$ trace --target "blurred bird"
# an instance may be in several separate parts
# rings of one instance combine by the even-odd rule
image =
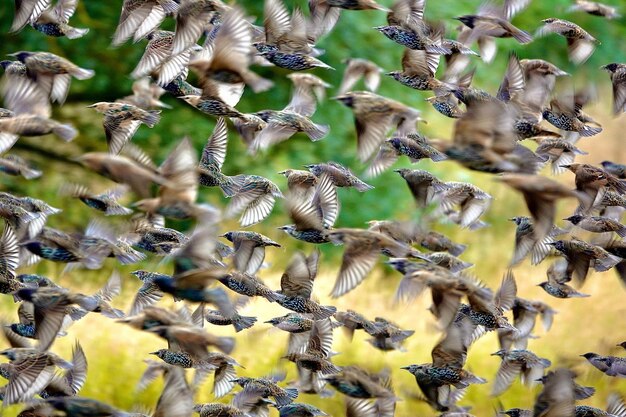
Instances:
[[[613,92],[613,111],[615,115],[626,112],[626,64],[611,63],[600,68],[607,70],[609,73],[612,84]]]
[[[343,62],[347,64],[344,72],[341,84],[338,90],[338,94],[342,95],[350,91],[355,84],[363,77],[365,87],[370,91],[374,92],[377,90],[380,83],[380,75],[383,70],[379,66],[372,62],[361,58],[349,58]]]
[[[401,103],[369,92],[361,91],[345,93],[334,98],[351,109],[354,114],[357,133],[357,153],[360,160],[364,162],[373,154],[383,141],[386,135],[391,129],[396,128],[397,135],[404,135],[414,132],[416,123],[420,120],[420,112]]]
[[[126,104],[102,102],[98,102],[89,106],[99,112],[104,114],[104,119],[103,124],[109,149],[112,154],[118,154],[122,149],[132,138],[142,123],[151,128],[160,120],[160,110],[144,110],[131,104]]]
[[[575,0],[575,4],[570,7],[569,11],[580,11],[596,16],[604,17],[609,20],[614,19],[621,17],[618,13],[616,8],[607,5],[602,3],[584,0]]]
[[[332,182],[335,187],[353,187],[359,191],[364,192],[373,189],[374,187],[362,181],[352,173],[349,169],[338,163],[331,161],[326,163],[310,164],[305,166],[309,171],[319,178],[325,173],[329,176]]]
[[[559,34],[567,39],[568,49],[569,60],[576,64],[582,64],[589,58],[594,51],[596,44],[600,44],[600,42],[579,26],[569,21],[556,18],[549,18],[541,21],[545,24],[538,30],[537,35],[542,36],[552,33]]]
[[[85,35],[89,32],[89,28],[81,29],[75,28],[69,25],[69,20],[75,12],[79,0],[59,0],[53,8],[46,6],[44,10],[36,17],[37,8],[43,4],[35,5],[35,12],[30,19],[30,23],[33,28],[48,36],[57,37],[65,36],[70,39],[76,39]]]
[[[527,350],[509,350],[511,351],[500,350],[492,355],[499,356],[502,360],[491,395],[499,396],[509,388],[515,378],[520,375],[523,383],[532,386],[544,374],[544,369],[550,367],[552,363],[548,360],[537,356],[533,353]]]
[[[230,231],[220,236],[225,238],[234,244],[234,266],[240,272],[253,275],[258,271],[262,264],[265,257],[265,246],[282,247],[278,243],[259,233],[248,231]]]
[[[96,73],[92,70],[81,68],[75,64],[64,58],[48,52],[35,52],[21,51],[10,55],[15,57],[26,66],[28,76],[35,81],[44,94],[60,104],[64,102],[70,87],[71,77],[81,80],[91,79]]]
[[[124,186],[120,186],[106,191],[100,194],[96,194],[92,192],[85,186],[77,184],[68,183],[64,183],[59,190],[59,195],[77,198],[89,207],[102,212],[107,216],[116,215],[127,215],[132,213],[132,210],[121,205],[117,200],[127,193],[128,187]]]

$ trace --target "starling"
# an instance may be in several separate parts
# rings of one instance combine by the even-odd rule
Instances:
[[[418,242],[421,246],[432,251],[446,251],[455,256],[459,256],[464,252],[467,247],[467,245],[456,243],[454,242],[444,235],[434,231],[430,231],[421,236]]]
[[[335,229],[328,233],[328,237],[333,244],[344,244],[345,248],[338,277],[331,292],[332,297],[337,298],[356,288],[366,277],[375,265],[381,253],[389,254],[395,257],[415,256],[422,257],[419,253],[405,244],[378,232],[368,230],[344,228],[346,229]]]
[[[109,416],[124,416],[129,414],[121,411],[115,408],[110,405],[93,399],[81,397],[50,397],[45,400],[47,404],[57,410],[64,412],[67,417],[82,417],[102,415]]]
[[[73,140],[78,134],[77,130],[70,124],[63,124],[51,118],[51,110],[47,99],[38,86],[27,78],[20,77],[14,81],[12,76],[5,89],[4,93],[5,105],[13,111],[14,115],[0,118],[0,152],[4,153],[12,147],[20,136],[40,136],[50,134],[54,134],[66,142]]]
[[[575,0],[575,4],[570,7],[569,11],[580,11],[596,16],[603,17],[609,20],[614,19],[621,17],[616,8],[607,5],[602,3],[585,0]]]
[[[553,226],[551,231],[541,240],[537,241],[533,222],[529,217],[523,216],[518,216],[508,219],[516,224],[515,243],[515,247],[513,256],[509,265],[515,265],[522,261],[530,252],[532,265],[536,265],[542,262],[551,252],[552,248],[549,244],[560,230]]]
[[[233,379],[233,381],[243,387],[244,392],[260,396],[264,398],[271,396],[275,399],[276,405],[280,407],[292,403],[294,399],[298,397],[298,390],[293,388],[288,388],[284,389],[280,387],[273,381],[267,378],[257,378],[259,379],[251,378],[241,377]]]
[[[543,389],[537,397],[534,405],[533,416],[570,416],[574,415],[575,396],[573,378],[572,372],[568,369],[564,368],[557,368],[556,370],[548,372],[543,379]]]
[[[297,252],[294,256],[281,277],[281,289],[278,293],[282,295],[276,302],[282,306],[297,313],[306,314],[311,314],[315,320],[325,320],[337,311],[334,306],[323,306],[311,299],[313,284],[317,274],[319,259],[319,251],[315,250],[308,257],[301,252]]]
[[[334,375],[326,376],[324,379],[338,391],[347,396],[353,398],[367,399],[372,398],[393,398],[394,394],[391,388],[391,377],[384,372],[380,374],[374,374],[356,366],[347,366],[342,368],[340,372]]]
[[[241,410],[231,405],[218,403],[207,403],[203,404],[196,404],[193,409],[196,412],[202,417],[243,417],[248,415]]]
[[[130,316],[134,316],[138,314],[147,307],[156,303],[162,298],[164,294],[154,282],[154,278],[161,277],[169,278],[171,277],[164,274],[151,272],[143,270],[138,270],[130,273],[142,281],[142,285],[135,296],[129,314]]]
[[[270,50],[264,50],[258,53],[268,61],[279,67],[295,71],[301,71],[315,68],[334,69],[318,59],[311,56],[300,53],[288,53],[272,49]]]
[[[98,300],[94,297],[90,297],[80,294],[74,294],[63,288],[44,287],[36,289],[25,288],[17,291],[16,295],[21,299],[33,304],[35,313],[35,338],[39,340],[38,348],[43,351],[49,348],[55,340],[59,331],[61,330],[66,313],[66,308],[71,305],[78,305],[88,311],[94,311],[98,306]]]
[[[279,172],[278,173],[285,176],[287,180],[287,185],[290,193],[292,193],[297,196],[303,195],[311,197],[315,189],[316,184],[318,183],[318,177],[314,174],[308,171],[291,169],[287,169]]]
[[[309,404],[299,403],[292,403],[279,407],[279,417],[307,417],[324,416],[329,415],[316,407]]]
[[[563,166],[573,164],[577,155],[585,155],[587,152],[582,151],[566,140],[558,138],[548,138],[544,137],[538,141],[539,145],[534,152],[539,156],[550,160],[553,174],[560,174],[566,171]]]
[[[294,134],[298,132],[303,132],[314,142],[320,140],[326,136],[330,130],[329,125],[320,125],[313,122],[310,119],[315,110],[315,98],[308,95],[308,88],[296,85],[294,89],[290,103],[281,111],[266,110],[255,113],[258,117],[264,120],[267,124],[256,137],[251,145],[253,150],[260,149],[266,149],[272,145],[276,144],[288,139]]]
[[[44,93],[44,94],[49,95],[52,100],[63,104],[67,95],[72,77],[81,80],[92,78],[96,73],[92,70],[81,68],[64,58],[48,52],[33,52],[21,51],[10,55],[16,57],[19,61],[25,64],[29,77],[33,78]]]
[[[589,295],[580,293],[566,283],[570,278],[567,274],[566,268],[569,266],[558,262],[552,265],[551,265],[547,272],[548,280],[538,284],[548,294],[556,298],[578,298],[589,297]]]
[[[341,370],[330,361],[333,331],[332,322],[328,319],[315,321],[309,336],[306,347],[303,352],[291,352],[286,355],[285,358],[295,363],[299,368],[303,368],[316,374],[315,379],[318,379],[324,375],[335,374]]]
[[[353,187],[359,191],[364,192],[373,189],[374,187],[362,181],[357,177],[347,168],[336,162],[331,161],[326,163],[312,164],[305,166],[311,173],[320,178],[324,173],[328,174],[332,182],[335,187]]]
[[[453,52],[442,44],[442,33],[429,27],[421,20],[413,20],[409,18],[398,25],[393,24],[391,25],[374,27],[374,28],[391,40],[411,50],[417,50],[424,51],[435,54],[444,55]]]
[[[596,44],[600,44],[600,42],[579,26],[569,21],[556,18],[549,18],[541,21],[545,24],[539,30],[537,34],[541,36],[552,33],[559,34],[567,39],[568,49],[569,60],[576,64],[582,64],[589,58],[594,51]]]
[[[580,115],[581,114],[579,109],[572,108],[561,101],[554,99],[550,102],[550,107],[543,110],[543,118],[559,129],[578,133],[581,137],[588,137],[593,136],[601,132],[602,128],[599,126],[591,126],[582,121]]]
[[[33,350],[27,349],[21,353],[14,355],[9,351],[3,351],[2,354],[7,356],[12,362],[0,365],[0,369],[2,373],[9,381],[3,396],[3,403],[7,405],[30,400],[34,394],[38,394],[50,383],[54,376],[55,370],[55,365],[61,366],[67,368],[73,365],[59,358],[55,359],[56,355],[46,352],[40,352]]]
[[[170,153],[159,169],[160,174],[168,181],[160,185],[158,197],[145,199],[137,202],[132,205],[145,212],[158,214],[168,218],[180,219],[199,218],[208,219],[219,215],[211,205],[196,205],[198,190],[197,156],[189,138],[183,138]]]
[[[220,116],[212,133],[204,147],[198,167],[199,171],[199,181],[201,185],[208,187],[219,186],[223,192],[225,196],[229,197],[234,195],[240,186],[237,180],[239,176],[232,177],[225,175],[221,172],[226,156],[228,135],[225,119]]]
[[[131,104],[142,109],[147,110],[157,107],[170,109],[172,107],[158,99],[167,91],[162,88],[151,81],[150,77],[142,77],[134,82],[132,86],[133,94],[117,100],[115,100],[119,103]]]
[[[273,241],[267,237],[258,233],[249,231],[232,231],[221,235],[234,244],[234,266],[240,272],[253,275],[258,271],[262,264],[265,257],[265,246],[281,247],[281,245]]]
[[[151,128],[160,121],[160,110],[144,110],[131,104],[103,102],[99,102],[88,106],[105,115],[103,123],[109,150],[112,154],[118,154],[126,143],[130,141],[139,127],[142,123]]]
[[[305,195],[295,195],[288,199],[288,204],[289,214],[295,224],[283,226],[279,228],[294,238],[310,243],[324,243],[329,242],[325,232],[333,227],[339,212],[339,201],[337,195],[336,189],[328,173],[322,173],[320,178],[314,188],[314,193],[310,198]]]
[[[459,100],[455,97],[453,93],[444,93],[446,94],[437,95],[430,97],[426,99],[433,107],[437,111],[447,117],[452,118],[460,118],[463,113],[459,106]]]
[[[613,393],[608,397],[606,410],[584,405],[576,405],[574,409],[574,416],[577,417],[614,416],[618,416],[623,417],[626,413],[626,405],[620,394]]]
[[[132,228],[131,233],[139,236],[139,240],[132,244],[133,246],[162,256],[169,254],[175,249],[182,247],[189,239],[186,235],[174,229],[164,227],[161,223],[150,221],[150,215],[147,217],[142,217],[131,219]]]
[[[614,232],[623,238],[626,237],[626,227],[619,222],[606,217],[574,215],[564,219],[584,230],[596,233]]]
[[[347,64],[344,72],[341,84],[338,90],[338,94],[342,95],[351,90],[361,77],[363,77],[365,87],[370,91],[374,92],[377,90],[380,83],[380,75],[383,70],[379,66],[372,62],[361,58],[350,58],[343,62]]]
[[[163,184],[167,182],[166,178],[159,174],[155,166],[146,154],[138,148],[127,145],[123,151],[129,155],[112,155],[108,153],[91,152],[84,154],[77,159],[81,164],[94,171],[116,182],[126,184],[136,193],[141,197],[147,198],[151,196],[150,190],[152,183]]]
[[[396,128],[397,134],[402,135],[415,132],[415,125],[420,118],[420,112],[397,101],[386,98],[370,92],[360,91],[346,93],[335,98],[351,109],[354,113],[357,135],[357,153],[360,160],[364,162],[373,154],[383,141],[386,135],[392,128]]]
[[[418,207],[425,207],[432,203],[435,199],[436,194],[443,192],[447,189],[447,185],[443,182],[427,171],[421,170],[398,169],[393,171],[401,175],[406,181]],[[440,247],[435,249],[429,247],[427,248],[436,251],[447,250]]]
[[[626,377],[626,358],[611,356],[604,356],[594,353],[589,352],[582,355],[590,364],[608,376],[619,377]]]
[[[12,155],[5,155],[0,158],[0,171],[8,175],[12,175],[16,176],[20,175],[27,180],[39,178],[43,173],[43,172],[35,168],[25,159],[19,156],[11,154]]]
[[[521,44],[525,44],[531,42],[532,38],[530,34],[516,27],[509,22],[510,18],[517,12],[513,8],[501,10],[495,10],[492,4],[486,4],[477,15],[466,15],[456,18],[472,30],[469,35],[469,38],[463,43],[470,44],[481,37],[489,37],[508,38],[512,37]],[[523,3],[518,1],[509,3]]]
[[[498,371],[492,392],[492,395],[499,396],[508,389],[517,375],[521,375],[522,382],[531,386],[544,374],[544,369],[550,367],[552,363],[548,360],[537,356],[533,353],[527,350],[511,350],[509,351],[501,350],[491,355],[497,355],[503,360]]]
[[[620,179],[626,179],[626,165],[621,164],[609,161],[605,161],[601,162],[601,164],[604,169],[611,174]]]
[[[563,166],[575,174],[575,179],[576,189],[586,195],[585,203],[582,208],[587,208],[591,206],[591,202],[595,201],[599,194],[601,195],[605,189],[617,192],[622,194],[626,192],[626,182],[622,181],[613,175],[606,171],[588,164],[584,164],[575,163]]]
[[[262,282],[260,279],[253,275],[239,272],[234,272],[218,278],[218,280],[228,288],[239,294],[250,297],[260,296],[266,298],[269,302],[274,302],[278,300],[279,296]]]
[[[152,327],[147,330],[167,340],[170,346],[174,345],[179,347],[181,351],[186,353],[198,359],[206,358],[207,353],[207,346],[214,346],[218,349],[227,354],[231,353],[235,345],[235,340],[231,337],[224,337],[212,335],[195,326],[183,324],[172,324]]]
[[[449,215],[453,210],[454,206],[459,206],[459,223],[461,227],[469,227],[476,222],[479,218],[489,207],[492,197],[487,193],[470,183],[452,182],[445,182],[445,190],[441,192],[438,199],[439,203],[438,211],[443,214]]]
[[[20,289],[22,286],[19,281],[16,280],[16,271],[19,265],[19,254],[20,252],[17,239],[13,230],[9,225],[5,224],[4,230],[0,238],[0,293],[4,294],[8,294]]]
[[[372,161],[366,173],[370,178],[380,174],[394,163],[402,155],[406,155],[413,164],[422,159],[428,158],[435,162],[438,162],[447,159],[446,155],[431,146],[427,138],[417,133],[413,133],[403,137],[396,136],[386,140],[380,147],[380,149]]]
[[[228,16],[229,7],[220,0],[205,0],[201,1],[181,4],[176,13],[176,34],[173,43],[173,54],[179,53],[196,43],[203,33],[206,23],[210,21],[215,12]],[[222,26],[228,18],[222,16]]]
[[[276,198],[283,198],[283,195],[277,185],[262,176],[241,174],[236,177],[236,184],[234,194],[226,210],[226,216],[235,216],[241,214],[239,221],[242,227],[246,227],[260,222],[266,218],[271,212],[274,206]]]
[[[554,219],[556,211],[556,201],[562,198],[573,197],[582,198],[578,193],[569,189],[561,184],[546,177],[537,175],[515,174],[506,174],[497,178],[499,180],[522,193],[523,195],[533,220],[533,235],[536,242],[540,242],[549,234],[554,224]]]
[[[77,341],[72,350],[71,369],[66,370],[63,375],[56,375],[39,395],[45,399],[50,397],[71,396],[76,396],[85,383],[87,376],[88,365],[86,356],[81,346]]]
[[[92,193],[86,186],[69,183],[64,183],[59,190],[59,194],[65,196],[69,196],[77,198],[89,207],[102,212],[107,216],[116,215],[127,215],[132,213],[132,210],[120,204],[117,200],[123,196],[128,191],[128,187],[122,185],[99,194]]]
[[[406,339],[416,333],[412,330],[403,330],[395,324],[381,317],[377,317],[372,321],[365,321],[363,328],[372,338],[367,340],[373,346],[378,349],[384,351],[388,351],[397,350],[404,351],[402,344]]]
[[[604,249],[600,247],[575,238],[569,240],[560,240],[550,243],[553,246],[566,257],[568,264],[566,274],[569,277],[573,276],[581,285],[585,281],[590,267],[599,272],[603,272],[611,268],[621,261],[621,258],[611,254]]]
[[[132,78],[138,79],[146,76],[152,74],[156,81],[161,86],[166,86],[184,71],[190,60],[191,53],[200,47],[195,47],[189,48],[177,54],[172,54],[172,44],[174,36],[173,32],[162,30],[155,30],[146,36],[148,43],[142,56],[137,65],[131,73]]]
[[[613,111],[615,115],[619,115],[621,113],[626,112],[626,64],[611,63],[602,67],[604,69],[609,73],[612,84],[613,92]]]
[[[90,31],[87,28],[83,29],[74,28],[68,24],[69,20],[73,15],[75,11],[78,2],[75,0],[61,0],[51,9],[47,8],[37,17],[31,15],[31,24],[33,28],[48,36],[57,37],[65,36],[69,39],[74,39],[79,38],[85,35]]]
[[[304,353],[309,342],[310,333],[316,321],[302,314],[296,313],[288,313],[287,315],[274,318],[266,322],[273,325],[275,327],[288,332],[289,334],[289,338],[287,350],[287,354],[296,353]],[[309,379],[313,380],[314,376],[312,374]],[[319,375],[315,375],[316,380]]]

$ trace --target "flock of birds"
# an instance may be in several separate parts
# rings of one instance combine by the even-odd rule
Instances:
[[[528,0],[484,3],[474,15],[461,16],[456,40],[448,40],[444,23],[425,20],[425,0],[397,0],[389,10],[372,0],[310,0],[308,14],[297,8],[290,12],[280,0],[265,0],[263,27],[254,25],[242,7],[217,0],[125,0],[112,45],[147,40],[145,52],[131,76],[137,79],[131,96],[88,106],[101,114],[109,152],[86,153],[76,158],[84,167],[120,184],[102,194],[68,181],[59,191],[64,198],[75,198],[105,216],[130,216],[125,230],[116,230],[97,215],[81,234],[46,227],[47,217],[60,211],[40,199],[0,192],[0,215],[6,222],[0,242],[0,291],[16,300],[19,322],[2,326],[11,348],[1,352],[9,361],[0,365],[0,375],[8,380],[1,393],[3,404],[25,403],[21,416],[50,416],[60,412],[72,417],[146,415],[122,412],[110,405],[78,395],[87,377],[87,357],[77,341],[70,362],[50,351],[59,335],[71,334],[71,323],[97,313],[163,338],[168,347],[151,353],[160,360],[148,362],[141,386],[162,375],[165,384],[152,416],[265,416],[275,407],[282,417],[327,415],[322,409],[296,401],[300,392],[327,397],[337,391],[344,397],[348,417],[393,416],[398,399],[388,371],[374,373],[356,364],[339,368],[333,361],[332,339],[335,328],[368,333],[371,346],[384,351],[399,350],[412,333],[379,316],[371,320],[354,311],[319,304],[312,295],[321,252],[295,253],[281,279],[281,288],[273,291],[260,278],[266,250],[283,245],[247,228],[268,218],[277,199],[284,199],[292,224],[279,227],[291,237],[314,245],[328,243],[344,246],[342,263],[331,296],[336,298],[356,289],[383,256],[402,276],[396,300],[409,303],[429,289],[432,297],[431,311],[443,336],[432,350],[432,363],[406,365],[422,393],[418,397],[444,416],[470,416],[467,408],[457,404],[470,385],[488,382],[464,368],[471,344],[490,330],[498,333],[501,362],[491,393],[496,397],[506,391],[518,376],[526,385],[544,384],[532,408],[499,411],[510,416],[626,416],[626,406],[618,394],[610,396],[606,411],[575,403],[594,394],[594,388],[577,385],[574,371],[553,366],[527,349],[538,316],[549,330],[555,312],[548,304],[519,297],[512,269],[507,270],[496,292],[464,271],[472,265],[458,258],[467,247],[429,229],[428,223],[443,218],[469,229],[480,229],[493,197],[471,183],[442,181],[423,169],[396,169],[407,184],[419,210],[428,210],[421,222],[372,220],[368,229],[334,227],[340,208],[336,187],[349,187],[365,193],[373,188],[342,165],[331,161],[306,165],[307,170],[285,169],[288,193],[264,177],[244,174],[229,176],[221,171],[226,158],[229,121],[255,156],[301,132],[312,141],[322,140],[331,129],[311,119],[330,84],[303,70],[328,67],[315,43],[331,31],[341,14],[370,9],[387,12],[387,25],[374,29],[405,48],[400,70],[385,74],[410,89],[434,92],[427,100],[442,115],[455,120],[452,141],[428,139],[417,131],[421,112],[398,101],[375,94],[383,69],[364,59],[350,58],[336,99],[354,112],[358,159],[369,164],[366,176],[378,176],[404,155],[411,160],[454,161],[468,169],[496,174],[495,178],[523,194],[530,216],[511,219],[517,226],[511,269],[528,257],[534,265],[556,256],[541,287],[556,298],[587,297],[569,283],[583,284],[590,269],[601,272],[613,269],[626,282],[626,227],[619,222],[626,205],[626,166],[605,160],[600,166],[576,163],[578,138],[599,135],[603,128],[582,109],[593,98],[589,91],[555,92],[555,79],[568,74],[542,59],[520,59],[512,53],[500,87],[495,95],[472,86],[472,60],[493,61],[497,39],[511,37],[523,45],[534,37],[509,21],[532,3]],[[73,126],[51,118],[51,103],[64,104],[72,78],[83,80],[98,75],[49,52],[18,51],[0,63],[4,69],[0,117],[0,172],[33,180],[43,174],[24,159],[7,153],[20,137],[50,135],[69,142],[79,133]],[[233,326],[237,333],[256,325],[257,318],[238,315],[237,310],[251,297],[265,298],[290,312],[265,322],[290,334],[285,359],[295,364],[299,380],[290,386],[280,384],[281,376],[240,377],[241,365],[230,355],[237,339],[213,335],[204,326]],[[104,288],[92,295],[61,287],[48,277],[15,272],[42,260],[66,263],[68,268],[100,269],[108,257],[123,265],[136,263],[149,256],[161,256],[174,267],[171,276],[141,269],[133,273],[142,283],[127,314],[110,304],[121,291],[121,275],[114,271]],[[181,139],[159,167],[131,139],[142,123],[152,129],[170,106],[159,99],[166,92],[218,121],[199,159],[189,139]],[[28,25],[48,36],[83,37],[89,31],[69,25],[78,0],[16,0],[13,33]],[[292,97],[285,109],[243,113],[235,108],[246,86],[259,93],[274,86],[249,68],[256,64],[291,69]],[[566,39],[570,61],[582,66],[600,42],[582,28],[567,20],[548,18],[535,36],[560,35]],[[611,63],[603,67],[611,76],[615,117],[626,111],[626,64]],[[626,377],[626,358],[586,352],[588,362],[609,377]],[[194,392],[212,372],[216,400],[241,387],[229,403],[193,404]],[[197,202],[200,187],[219,187],[229,202],[225,210]],[[619,16],[613,7],[585,0],[577,0],[571,9],[611,19]],[[578,205],[564,229],[554,225],[557,201],[576,198]],[[570,170],[575,176],[575,189],[537,172],[549,162],[554,176]],[[193,220],[196,226],[190,234],[165,226],[165,219]],[[238,217],[243,231],[219,231],[221,218]],[[166,293],[187,306],[173,311],[157,305]],[[138,198],[129,208],[117,201],[131,191]],[[176,19],[175,32],[158,28],[165,19]],[[189,68],[196,74],[198,88],[186,81]],[[587,231],[594,237],[583,241],[572,232]],[[362,76],[367,91],[351,90]],[[446,62],[445,73],[435,77],[441,58]],[[522,142],[528,139],[538,144],[533,151]],[[190,382],[184,370],[195,370]]]

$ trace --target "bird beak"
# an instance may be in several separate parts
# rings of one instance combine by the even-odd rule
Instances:
[[[88,108],[92,108],[96,107],[96,106],[95,102],[94,104],[87,106],[86,107]]]
[[[379,31],[382,31],[384,28],[384,26],[378,26],[371,28],[377,30]]]
[[[572,166],[570,165],[559,165],[559,167],[563,168],[568,169]]]
[[[150,352],[149,354],[153,355],[157,355],[159,353],[155,351],[156,352]]]
[[[410,367],[411,366],[406,366],[404,367],[399,368],[401,369],[408,370]]]
[[[277,172],[279,174],[284,175],[286,172],[286,170],[281,171]]]

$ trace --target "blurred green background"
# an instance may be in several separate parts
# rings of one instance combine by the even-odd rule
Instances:
[[[52,136],[21,139],[13,151],[33,160],[46,174],[33,182],[0,175],[1,189],[42,198],[64,212],[50,218],[49,225],[66,230],[80,230],[97,214],[75,201],[56,196],[62,181],[82,182],[101,192],[113,184],[85,170],[24,149],[23,143],[70,156],[106,148],[101,116],[85,106],[98,101],[112,101],[131,93],[132,79],[128,76],[141,57],[146,41],[111,48],[110,41],[119,17],[122,1],[80,1],[72,26],[91,28],[85,37],[75,40],[48,38],[29,27],[16,34],[8,34],[13,15],[12,2],[5,0],[0,8],[0,55],[23,50],[49,51],[65,57],[83,67],[97,70],[94,79],[73,82],[66,105],[55,108],[55,119],[73,123],[81,133],[72,143],[64,144]],[[516,26],[533,33],[547,17],[562,17],[581,25],[602,43],[584,66],[576,67],[567,61],[566,40],[553,34],[522,47],[512,40],[498,39],[498,57],[490,66],[475,58],[476,86],[495,93],[511,50],[523,58],[544,58],[572,74],[559,88],[597,86],[599,99],[588,110],[606,129],[601,135],[580,141],[578,146],[589,153],[582,161],[598,162],[604,159],[624,161],[623,141],[626,117],[612,118],[610,82],[600,65],[626,61],[626,19],[610,21],[580,13],[567,13],[570,1],[536,1],[512,21]],[[544,279],[546,264],[534,268],[525,263],[515,271],[522,297],[549,301],[559,312],[550,335],[531,341],[530,348],[557,364],[574,366],[581,372],[582,382],[597,386],[599,393],[586,403],[601,406],[610,391],[626,392],[626,383],[602,376],[576,356],[587,351],[611,352],[614,345],[626,339],[625,296],[612,271],[599,276],[593,273],[583,291],[594,295],[586,300],[553,300],[535,286]],[[155,337],[142,334],[99,316],[90,316],[75,325],[54,348],[67,356],[74,338],[81,340],[90,361],[89,376],[82,395],[96,397],[128,410],[139,405],[155,406],[159,383],[140,395],[133,388],[145,365],[140,361],[164,344]],[[412,376],[398,368],[407,364],[426,362],[438,336],[427,311],[427,296],[411,306],[394,306],[391,299],[400,275],[381,266],[361,287],[335,302],[340,309],[353,308],[372,319],[379,314],[417,332],[406,345],[407,352],[379,353],[358,335],[352,344],[337,331],[336,362],[340,365],[359,363],[375,371],[385,366],[392,368],[399,397],[417,389]],[[232,175],[242,172],[266,176],[285,190],[287,184],[277,171],[334,159],[360,174],[366,169],[356,158],[356,137],[351,110],[331,99],[319,105],[313,121],[331,125],[331,134],[316,144],[300,134],[252,158],[234,132],[230,136],[224,173]],[[473,233],[445,223],[433,226],[458,241],[470,245],[463,259],[477,264],[471,271],[495,289],[512,253],[514,227],[506,218],[527,213],[521,197],[493,181],[490,175],[469,172],[452,162],[432,163],[423,161],[412,167],[429,170],[446,181],[471,181],[494,196],[492,207],[483,218],[491,227]],[[338,87],[347,57],[369,58],[387,71],[399,69],[403,49],[372,28],[385,23],[385,12],[343,12],[336,29],[318,45],[327,52],[320,58],[337,70],[313,72]],[[339,189],[342,208],[337,227],[362,227],[371,219],[407,219],[419,217],[404,181],[391,170],[369,182],[377,188],[367,193]],[[199,153],[216,121],[170,96],[162,99],[173,107],[152,130],[142,125],[133,140],[159,163],[183,135],[191,137]],[[283,353],[285,335],[262,324],[237,336],[239,344],[233,355],[245,368],[243,375],[258,376],[280,368],[289,370],[288,378],[295,377],[294,365],[279,360]],[[428,123],[419,128],[428,138],[451,138],[454,123],[434,111],[424,100],[432,94],[409,89],[384,76],[379,93],[420,109]],[[289,222],[279,201],[270,219],[251,228],[279,241],[284,248],[267,250],[270,268],[259,273],[273,288],[278,286],[281,270],[295,249],[312,250],[275,229]],[[244,112],[283,108],[289,101],[291,82],[284,76],[289,72],[276,68],[256,67],[252,69],[277,84],[271,91],[256,95],[247,90],[237,108]],[[103,285],[114,263],[108,263],[104,271],[75,271],[61,277],[62,266],[44,262],[25,270],[46,274],[73,289],[89,293]],[[492,381],[500,359],[487,355],[497,350],[495,335],[489,334],[471,348],[468,365],[473,372]],[[480,1],[427,1],[426,18],[444,21],[451,37],[457,22],[453,17],[474,12]],[[336,276],[341,248],[323,246],[322,265],[315,292],[324,303]],[[142,264],[121,268],[125,281],[123,294],[114,304],[126,308],[139,284],[127,272],[142,268],[170,272],[171,266],[152,257]],[[492,414],[497,401],[488,397],[490,385],[471,387],[462,405],[471,405],[476,416]],[[516,384],[501,400],[506,407],[530,407],[536,392]],[[278,307],[255,301],[242,314],[259,314],[259,323],[286,312]],[[426,405],[407,399],[399,403],[397,416],[435,415]],[[300,400],[312,402],[333,416],[343,413],[339,394],[330,400],[304,396]],[[223,207],[227,203],[218,189],[201,189],[199,200]],[[260,25],[262,21],[262,1],[238,1]],[[6,320],[15,320],[13,303],[4,296],[2,307]],[[201,392],[198,401],[210,401],[209,384]],[[570,202],[561,204],[559,215],[573,211]],[[235,221],[224,221],[223,231],[237,229]],[[289,7],[306,7],[306,1],[286,1]],[[573,185],[573,178],[568,172],[560,180]],[[212,329],[221,334],[231,334],[231,329]],[[407,159],[401,159],[395,167],[408,166]],[[172,226],[185,228],[190,225],[172,222]],[[162,27],[174,28],[170,18]]]

